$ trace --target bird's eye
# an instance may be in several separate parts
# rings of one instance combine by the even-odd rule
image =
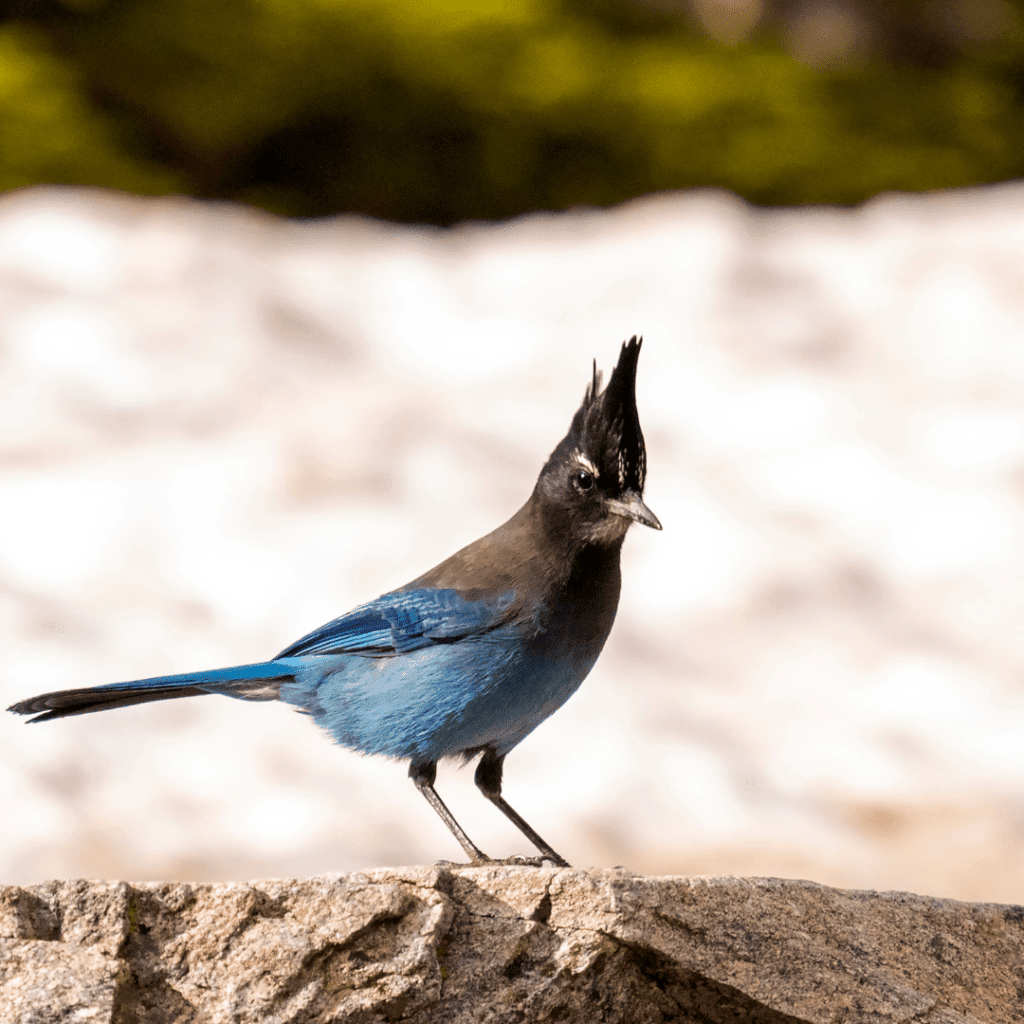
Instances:
[[[573,481],[578,490],[583,491],[588,491],[594,486],[595,480],[593,474],[587,471],[582,470],[574,473]]]

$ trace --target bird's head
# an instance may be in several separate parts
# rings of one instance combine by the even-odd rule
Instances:
[[[620,543],[632,521],[660,530],[662,525],[642,500],[646,471],[646,449],[636,407],[635,386],[637,364],[642,339],[635,336],[623,344],[620,356],[606,388],[601,391],[601,375],[594,364],[593,376],[567,435],[551,454],[538,479],[537,492],[545,507],[569,526],[573,536],[587,544],[608,545]]]

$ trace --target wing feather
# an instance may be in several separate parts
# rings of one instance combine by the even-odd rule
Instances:
[[[280,653],[277,658],[346,653],[380,657],[404,653],[436,643],[449,643],[487,632],[508,621],[513,594],[485,599],[468,599],[453,589],[422,588],[414,590],[393,592],[361,606],[307,634]]]

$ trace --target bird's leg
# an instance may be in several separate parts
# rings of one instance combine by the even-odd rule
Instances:
[[[569,867],[568,862],[557,853],[508,803],[501,795],[502,777],[504,756],[499,757],[492,749],[486,749],[478,765],[475,775],[475,783],[486,798],[496,805],[506,816],[541,852],[543,858],[552,861],[557,867]]]
[[[465,852],[473,862],[491,862],[491,859],[474,844],[456,820],[434,789],[434,784],[436,777],[436,762],[411,762],[409,776],[430,805],[441,818],[461,845]]]

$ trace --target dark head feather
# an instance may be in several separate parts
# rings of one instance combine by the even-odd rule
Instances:
[[[595,361],[592,380],[574,417],[568,434],[553,452],[549,462],[567,458],[575,450],[591,461],[599,471],[602,486],[616,493],[632,491],[642,495],[646,474],[646,449],[637,411],[635,387],[638,358],[643,339],[635,336],[623,344],[618,362],[605,389],[600,391],[602,378]]]

